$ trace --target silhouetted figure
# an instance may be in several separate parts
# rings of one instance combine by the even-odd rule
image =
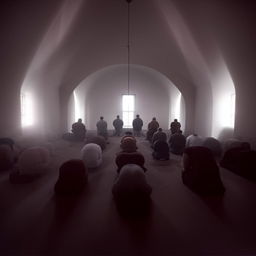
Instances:
[[[149,209],[150,197],[152,190],[151,186],[148,185],[146,179],[143,169],[139,166],[135,164],[128,164],[123,166],[113,186],[112,191],[118,209],[122,215],[130,216],[128,217],[144,214],[146,214]]]
[[[201,146],[202,146],[203,142],[203,138],[200,136],[194,133],[195,134],[189,135],[186,139],[186,147]]]
[[[189,147],[185,149],[183,156],[183,167],[184,169],[182,173],[182,177],[183,183],[196,192],[202,194],[222,194],[225,190],[225,189],[220,178],[219,169],[214,157],[211,151],[207,148],[198,146],[199,147]]]
[[[90,143],[94,143],[100,146],[102,150],[103,151],[106,147],[106,141],[104,137],[100,136],[94,136],[92,137],[88,137],[86,141],[86,144]]]
[[[202,146],[206,147],[212,151],[213,155],[217,157],[221,156],[222,151],[222,147],[220,142],[216,139],[213,137],[206,137],[203,141],[203,142]]]
[[[122,132],[123,124],[123,122],[120,118],[118,114],[117,117],[113,122],[113,125],[115,129],[114,134],[116,136],[120,136]]]
[[[72,124],[72,132],[74,135],[74,139],[79,141],[83,141],[85,138],[86,132],[86,128],[84,124],[82,123],[82,119],[80,118],[79,117],[78,121]]]
[[[139,136],[137,137],[141,136],[142,126],[143,126],[143,122],[139,115],[136,115],[136,117],[133,121],[132,126],[133,124],[133,128],[134,136]]]
[[[97,129],[97,134],[100,136],[104,137],[106,141],[108,138],[107,123],[104,119],[105,118],[101,116],[99,121],[98,121],[96,125]]]
[[[183,135],[181,129],[180,131],[176,133],[171,135],[169,140],[169,144],[170,152],[177,155],[182,155],[184,151],[186,143],[186,137]]]
[[[169,147],[167,142],[166,141],[158,140],[154,142],[153,146],[153,150],[154,150],[152,154],[153,158],[157,160],[169,160]]]
[[[159,127],[159,123],[157,122],[155,117],[154,116],[152,120],[148,125],[148,129],[146,137],[146,139],[150,141],[151,143],[151,140],[153,136],[153,135],[157,130]]]
[[[119,173],[122,167],[127,164],[135,164],[139,165],[144,171],[148,170],[144,167],[145,160],[144,157],[141,153],[136,151],[137,152],[126,153],[128,152],[123,152],[117,153],[117,155],[115,161],[118,167],[117,172]]]
[[[120,146],[123,152],[135,152],[137,150],[136,139],[133,137],[129,137],[127,136],[121,140],[121,142]]]
[[[87,182],[88,176],[88,172],[82,160],[76,159],[72,159],[62,164],[59,170],[59,177],[55,185],[55,193],[58,195],[75,195],[83,191],[84,188]]]
[[[152,145],[153,145],[155,141],[159,140],[167,142],[165,141],[167,141],[167,137],[166,133],[162,131],[162,128],[158,128],[158,130],[153,134],[152,141]]]
[[[179,123],[177,119],[174,119],[173,123],[172,121],[170,125],[171,134],[174,134],[180,131],[181,126],[180,121]]]
[[[246,142],[245,142],[239,147],[231,148],[226,151],[223,157],[220,162],[220,164],[222,167],[227,169],[233,172],[249,179],[256,180],[256,151],[250,149],[250,144]]]

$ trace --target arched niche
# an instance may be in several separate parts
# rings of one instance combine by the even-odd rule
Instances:
[[[68,111],[68,128],[78,118],[82,118],[86,124],[87,128],[92,130],[96,129],[95,125],[101,115],[109,123],[109,129],[112,129],[112,121],[118,113],[122,117],[122,95],[127,94],[127,65],[112,65],[95,72],[80,82],[70,95]],[[144,66],[136,65],[131,65],[130,74],[130,94],[135,94],[135,115],[139,113],[144,121],[144,129],[151,120],[155,116],[163,129],[168,129],[170,123],[175,117],[181,121],[183,129],[185,126],[185,103],[181,93],[178,89],[166,76],[155,70]]]

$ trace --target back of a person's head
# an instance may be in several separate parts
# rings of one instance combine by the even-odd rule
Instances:
[[[176,122],[179,120],[175,119],[173,120]]]
[[[137,113],[136,117],[139,118],[140,117]]]
[[[121,116],[117,115],[117,119],[119,119],[119,117]]]
[[[78,122],[81,123],[82,121],[81,117],[80,119],[79,117]]]
[[[102,116],[101,115],[100,120],[103,120],[105,118]]]
[[[154,117],[151,119],[155,121],[157,119]]]

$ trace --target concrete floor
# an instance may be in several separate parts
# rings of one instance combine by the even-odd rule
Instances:
[[[145,138],[138,139],[138,147],[145,157],[148,170],[146,174],[148,182],[153,187],[151,213],[143,218],[133,219],[125,219],[119,215],[112,197],[111,191],[113,182],[116,176],[115,155],[119,150],[120,138],[110,137],[110,142],[103,154],[103,163],[101,167],[90,172],[88,186],[82,195],[77,198],[56,198],[53,189],[58,176],[58,167],[66,160],[73,158],[79,158],[82,143],[70,143],[63,141],[54,141],[54,151],[50,170],[41,178],[29,184],[10,184],[8,180],[8,173],[0,174],[0,255],[100,255],[121,255],[228,255],[256,255],[256,239],[255,235],[256,225],[255,219],[256,215],[256,184],[221,168],[221,176],[226,189],[224,196],[220,197],[202,197],[194,193],[184,186],[181,179],[181,157],[172,155],[170,160],[165,162],[159,162],[152,159],[149,145]]]

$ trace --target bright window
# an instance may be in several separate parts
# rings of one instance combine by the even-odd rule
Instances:
[[[80,117],[81,119],[81,115],[79,103],[77,95],[75,91],[73,91],[74,102],[74,106],[75,118],[74,116],[76,122]]]
[[[30,93],[26,93],[22,92],[21,95],[21,121],[22,127],[33,125],[33,106],[32,97]]]
[[[235,93],[231,94],[230,103],[230,126],[233,127],[234,127],[235,117],[235,94],[233,94]]]
[[[122,98],[122,110],[123,116],[124,128],[132,128],[132,123],[134,118],[135,104],[135,95],[123,95]]]

